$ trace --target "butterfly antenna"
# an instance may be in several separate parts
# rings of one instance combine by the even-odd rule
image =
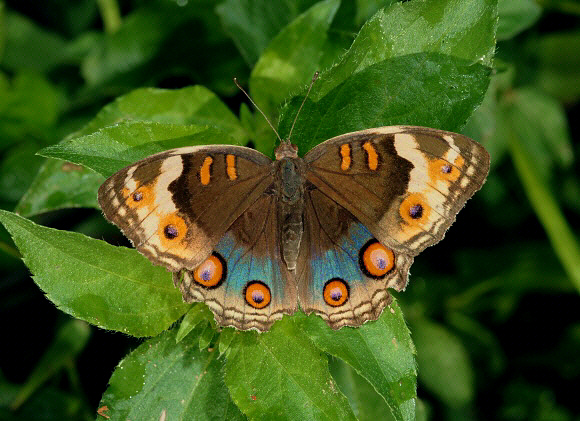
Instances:
[[[268,118],[265,114],[257,105],[252,99],[249,95],[240,85],[237,80],[234,76],[233,80],[236,85],[245,95],[253,105],[263,116],[272,129],[273,130],[280,141],[282,143],[283,141],[277,131],[272,124]]]
[[[297,112],[288,136],[288,143],[289,141],[298,117],[305,103],[305,102],[309,95],[312,87],[316,80],[318,79],[319,73],[317,70],[314,74],[311,82],[307,92]]]

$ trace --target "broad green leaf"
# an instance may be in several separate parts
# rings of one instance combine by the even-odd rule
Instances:
[[[239,142],[247,142],[247,136],[238,119],[229,109],[213,92],[202,86],[192,86],[177,90],[170,90],[151,88],[137,89],[116,99],[110,104],[104,107],[90,123],[81,130],[71,136],[78,137],[91,134],[102,128],[126,121],[141,121],[188,125],[192,124],[212,126],[225,132],[235,140]]]
[[[542,10],[539,4],[533,0],[499,0],[498,4],[499,24],[497,30],[497,36],[498,40],[503,40],[512,38],[519,33],[532,26],[539,18]]]
[[[534,58],[534,80],[536,85],[549,94],[554,96],[564,102],[569,103],[577,101],[580,96],[580,53],[580,31],[574,31],[548,34],[538,39],[531,39],[526,49]]]
[[[200,351],[196,343],[197,335],[189,335],[177,344],[175,328],[145,342],[121,361],[110,379],[108,388],[103,396],[99,407],[108,407],[104,413],[112,420],[157,420],[161,419],[174,420],[242,420],[243,416],[233,403],[224,384],[223,373],[223,360],[219,360],[216,352]]]
[[[315,71],[320,70],[320,62],[324,53],[324,45],[327,39],[327,32],[340,4],[340,0],[326,0],[318,3],[295,19],[277,35],[263,52],[252,71],[249,83],[251,95],[253,99],[267,115],[272,116],[276,109],[291,92],[306,85],[311,79]]]
[[[521,144],[534,159],[535,172],[545,180],[549,180],[557,167],[567,167],[571,165],[574,159],[571,141],[565,112],[561,104],[552,98],[533,88],[523,88],[514,91],[502,104],[501,112],[505,121],[517,131],[519,137],[526,140]]]
[[[158,54],[163,42],[175,28],[185,21],[190,16],[188,12],[189,8],[181,8],[174,2],[168,2],[164,4],[158,2],[137,9],[124,18],[122,26],[114,34],[106,34],[101,41],[84,59],[81,66],[81,72],[88,85],[98,85],[106,83],[121,75],[146,64]],[[171,21],[171,25],[166,24]]]
[[[15,203],[21,198],[33,181],[44,160],[40,157],[35,155],[39,148],[38,144],[34,142],[22,141],[9,149],[4,153],[2,161],[0,161],[0,200]]]
[[[286,317],[273,325],[269,332],[258,334],[254,332],[237,332],[231,344],[225,368],[225,381],[230,391],[232,398],[241,411],[251,419],[301,420],[336,420],[355,419],[346,397],[341,392],[329,373],[327,357],[316,348],[290,318]]]
[[[173,287],[169,274],[164,268],[153,266],[135,250],[112,246],[102,241],[89,238],[81,234],[43,227],[7,211],[0,211],[0,220],[11,235],[35,281],[51,301],[64,312],[102,328],[119,331],[135,336],[152,336],[167,328],[186,312],[189,306],[183,303],[180,292]]]
[[[44,78],[40,75],[28,72],[23,72],[15,75],[9,83],[6,79],[0,85],[0,150],[13,143],[21,141],[23,137],[30,135],[34,136],[35,140],[41,140],[45,142],[54,141],[51,137],[51,131],[57,120],[63,100],[60,92]]]
[[[249,65],[253,65],[266,47],[279,31],[303,11],[315,3],[315,0],[278,0],[274,2],[269,0],[225,0],[215,9],[226,31],[233,40],[241,54]]]
[[[389,407],[381,396],[377,393],[369,382],[365,378],[361,376],[350,366],[339,359],[332,358],[329,363],[331,372],[334,378],[337,382],[342,392],[346,395],[353,410],[356,416],[359,421],[373,421],[382,420],[386,421],[395,420]],[[415,419],[414,412],[412,419]]]
[[[231,327],[227,327],[222,329],[220,333],[218,345],[219,354],[220,358],[224,353],[228,355],[230,350],[230,346],[235,337],[236,333],[235,329]]]
[[[129,121],[101,129],[89,135],[73,138],[43,149],[38,153],[43,156],[61,159],[85,166],[107,177],[122,168],[148,156],[168,149],[187,146],[221,143],[234,143],[233,139],[223,132],[206,126],[190,125],[181,125],[140,121]]]
[[[215,328],[209,323],[207,323],[200,334],[199,335],[199,343],[198,345],[200,350],[203,350],[209,347],[212,342],[212,340],[216,334]]]
[[[22,69],[26,69],[40,73],[46,72],[52,69],[66,59],[66,42],[61,36],[43,29],[33,21],[22,15],[12,12],[6,12],[4,18],[6,38],[2,60],[2,66],[15,71]]]
[[[176,335],[176,342],[180,342],[195,328],[200,324],[205,321],[209,326],[209,319],[212,318],[213,320],[213,315],[206,305],[196,304],[190,307],[190,309],[185,315],[183,319],[180,324],[179,328]]]
[[[385,400],[396,420],[413,420],[415,416],[416,382],[415,350],[401,311],[395,301],[384,310],[380,318],[376,321],[367,323],[357,328],[345,328],[335,331],[328,327],[321,318],[314,315],[309,317],[295,316],[295,320],[305,336],[309,337],[317,347],[326,352],[345,361],[359,374],[364,377]]]
[[[443,54],[466,60],[470,64],[476,62],[490,67],[495,47],[495,32],[497,24],[497,0],[425,0],[400,3],[395,3],[391,6],[376,13],[361,29],[351,47],[338,64],[323,74],[312,93],[312,99],[316,102],[351,76],[373,65],[392,58],[413,54],[430,52]]]
[[[87,324],[79,320],[71,320],[62,326],[57,333],[51,345],[46,351],[11,404],[11,408],[15,410],[21,406],[41,385],[58,372],[73,362],[74,358],[83,350],[86,345],[90,335],[90,329]]]
[[[337,135],[367,128],[401,124],[417,125],[457,131],[482,101],[489,81],[489,68],[479,64],[468,64],[465,60],[433,53],[420,53],[400,57],[375,64],[352,76],[315,102],[316,95],[311,96],[306,102],[294,129],[293,141],[303,153],[324,140]],[[303,98],[295,97],[284,110],[279,132],[283,136],[287,136],[295,114]]]
[[[452,407],[460,407],[466,405],[473,399],[474,391],[474,380],[473,369],[466,349],[459,339],[446,328],[423,318],[419,318],[410,323],[412,336],[417,349],[418,372],[420,382],[432,393],[438,397],[445,403]]]
[[[515,72],[513,66],[509,66],[505,70],[494,74],[491,78],[489,87],[481,104],[470,117],[462,131],[462,133],[474,139],[482,144],[490,154],[492,168],[500,163],[507,150],[507,140],[502,125],[503,121],[500,108],[498,104],[498,98],[507,90],[512,89]],[[486,185],[486,189],[480,194],[489,195],[493,189],[489,185],[493,183],[494,172],[492,171]]]
[[[292,92],[304,87],[312,78],[315,72],[320,69],[320,65],[326,50],[324,47],[327,40],[327,32],[340,4],[340,0],[327,0],[318,3],[299,16],[281,31],[272,41],[260,57],[253,70],[249,82],[251,94],[254,100],[271,121],[276,121],[278,117],[278,107]],[[264,119],[256,113],[258,129],[255,138],[257,148],[267,155],[272,155],[274,142],[274,133]]]
[[[377,12],[380,8],[389,6],[397,2],[399,0],[356,0],[356,10],[355,23],[359,26],[363,24]]]
[[[58,209],[82,207],[98,208],[96,193],[105,178],[86,168],[70,163],[55,159],[46,159],[29,188],[21,198],[14,211],[19,214],[26,217]]]

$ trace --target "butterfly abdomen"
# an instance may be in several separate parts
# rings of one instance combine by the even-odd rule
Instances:
[[[279,197],[278,216],[278,226],[280,230],[280,251],[284,261],[289,270],[295,270],[304,227],[303,221],[304,205],[304,185],[305,181],[302,168],[303,164],[301,158],[284,158],[276,162],[276,180],[277,192]]]

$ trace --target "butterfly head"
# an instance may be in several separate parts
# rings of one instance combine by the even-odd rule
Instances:
[[[286,158],[298,158],[298,148],[296,145],[292,144],[288,141],[284,141],[276,148],[275,153],[276,160],[280,160]]]

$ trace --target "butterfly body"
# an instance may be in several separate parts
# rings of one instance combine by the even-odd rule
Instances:
[[[203,301],[211,308],[218,323],[244,329],[267,330],[276,320],[299,309],[320,314],[332,328],[358,325],[377,318],[391,299],[386,288],[404,289],[408,281],[408,270],[416,254],[440,240],[467,199],[483,184],[489,168],[489,155],[474,141],[458,134],[414,126],[391,126],[346,134],[324,142],[300,158],[294,145],[284,142],[277,148],[275,161],[254,150],[240,146],[216,145],[175,149],[151,156],[114,174],[99,188],[99,201],[106,217],[120,227],[138,249],[154,263],[168,267],[186,302]]]

